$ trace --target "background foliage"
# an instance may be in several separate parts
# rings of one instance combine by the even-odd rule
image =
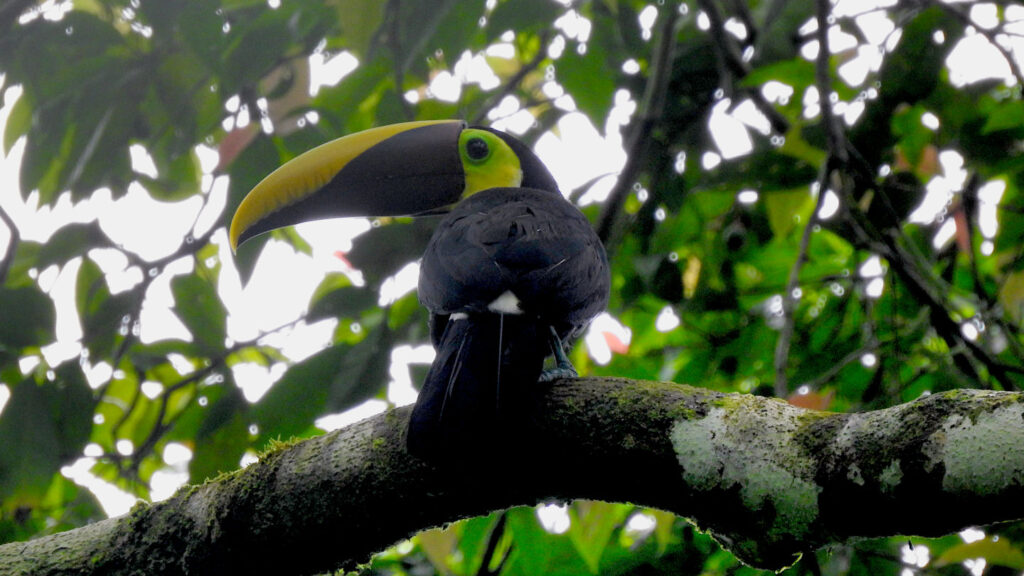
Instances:
[[[0,71],[5,94],[4,152],[20,158],[20,190],[5,191],[0,212],[7,240],[0,266],[0,509],[0,542],[81,526],[104,515],[94,496],[60,472],[87,453],[93,474],[145,499],[159,473],[183,469],[193,484],[233,468],[272,439],[319,434],[314,420],[386,394],[395,346],[426,343],[425,315],[411,292],[381,307],[380,288],[422,251],[431,224],[401,220],[369,228],[341,258],[363,275],[335,271],[324,276],[303,314],[274,332],[285,336],[307,323],[332,322],[328,346],[295,362],[269,337],[235,338],[222,283],[236,270],[247,281],[267,243],[285,242],[302,254],[313,249],[294,229],[263,236],[230,259],[223,229],[242,196],[272,168],[318,143],[370,126],[408,120],[458,117],[522,129],[530,143],[581,115],[613,141],[620,130],[628,158],[617,181],[605,179],[565,191],[576,199],[607,191],[606,199],[583,207],[609,246],[615,289],[609,312],[629,333],[601,324],[596,337],[614,353],[603,365],[578,346],[573,357],[583,374],[671,380],[722,390],[776,395],[810,408],[845,411],[881,408],[954,386],[1017,389],[1024,381],[1021,324],[1024,314],[1024,110],[1020,56],[1024,9],[1011,3],[897,2],[883,9],[856,2],[601,0],[560,4],[548,0],[454,1],[125,0],[9,1],[0,6]],[[385,574],[752,573],[680,517],[627,505],[580,501],[566,507],[520,508],[424,533],[375,558],[369,572]],[[806,557],[790,570],[795,574],[993,573],[1024,569],[1024,532],[1018,524],[939,540],[888,539],[842,544]],[[113,239],[104,215],[64,218],[45,241],[9,214],[24,203],[41,220],[127,200],[133,189],[194,216],[157,256]],[[963,42],[990,46],[979,58],[1002,65],[1002,77],[965,83],[948,59]],[[151,310],[168,287],[184,334],[152,341],[141,338]],[[344,53],[359,61],[355,71],[309,96],[310,62]],[[257,401],[247,400],[239,366],[264,366],[280,377]],[[498,82],[464,81],[469,57],[486,62]],[[74,274],[73,297],[64,302],[53,292],[53,277]],[[81,331],[58,353],[60,317]],[[826,21],[833,51],[818,58],[819,21]],[[440,80],[463,80],[456,98],[441,99]],[[933,214],[911,217],[927,198],[939,198]],[[168,446],[189,448],[188,464],[172,458]],[[147,170],[133,157],[141,148],[153,162]],[[819,105],[826,91],[838,118]],[[592,162],[583,149],[568,162]]]

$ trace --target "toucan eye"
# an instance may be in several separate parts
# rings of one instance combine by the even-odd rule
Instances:
[[[481,161],[487,158],[490,154],[490,148],[484,139],[477,137],[466,140],[466,153],[469,158],[474,161]]]

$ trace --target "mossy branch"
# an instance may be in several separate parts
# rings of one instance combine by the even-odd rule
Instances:
[[[314,573],[365,561],[371,554],[419,530],[503,508],[558,498],[584,498],[628,502],[665,509],[692,519],[749,564],[775,569],[791,564],[799,553],[855,537],[903,534],[940,535],[968,526],[1024,518],[1024,397],[1019,393],[962,390],[933,395],[888,409],[854,415],[805,411],[777,400],[745,395],[726,395],[684,385],[611,379],[560,381],[542,391],[526,416],[521,441],[514,447],[475,456],[466,469],[434,467],[405,453],[403,435],[410,410],[398,409],[323,436],[277,448],[246,469],[180,492],[165,503],[135,508],[129,515],[43,538],[0,546],[0,574],[129,574]]]

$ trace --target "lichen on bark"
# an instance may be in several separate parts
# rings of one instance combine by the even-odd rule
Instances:
[[[749,561],[758,562],[767,556],[764,549],[774,547],[780,541],[790,542],[807,538],[818,516],[817,496],[821,489],[814,483],[816,462],[794,439],[801,426],[801,409],[776,401],[767,401],[748,396],[731,396],[721,400],[703,419],[679,419],[672,427],[671,436],[685,482],[697,492],[716,493],[723,497],[732,492],[737,492],[743,506],[753,513],[749,518],[757,528],[740,530],[725,528],[716,521],[711,532]]]

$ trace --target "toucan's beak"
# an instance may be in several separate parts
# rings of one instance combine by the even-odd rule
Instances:
[[[230,240],[232,249],[253,236],[281,227],[316,219],[349,216],[388,216],[411,215],[438,209],[456,203],[466,188],[466,178],[458,147],[460,134],[466,126],[462,121],[447,120],[403,123],[363,131],[326,143],[291,160],[270,174],[245,197],[235,214],[230,227]]]

